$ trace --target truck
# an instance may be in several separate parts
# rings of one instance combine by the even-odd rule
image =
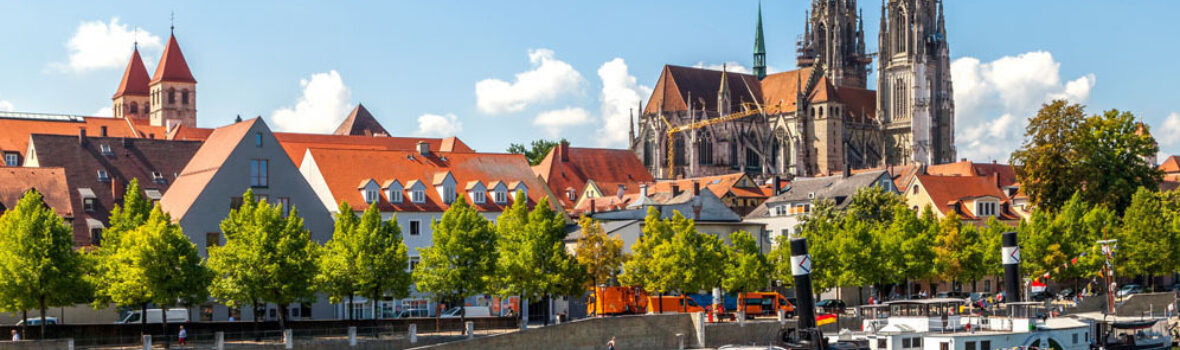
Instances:
[[[600,286],[592,289],[587,301],[587,315],[608,315],[641,314],[647,311],[647,306],[649,301],[647,293],[640,287],[612,286]]]
[[[739,301],[744,302],[747,317],[760,316],[768,316],[775,315],[777,310],[783,310],[787,317],[793,317],[795,313],[795,307],[787,298],[776,292],[749,292],[740,294],[735,293],[725,294],[721,303],[724,309],[717,314],[724,314],[731,315],[737,312]],[[714,305],[713,297],[711,294],[692,294],[691,297],[700,305]]]
[[[703,312],[706,310],[693,299],[687,295],[680,295],[676,296],[648,296],[647,312],[652,314],[667,313],[686,313]]]
[[[168,323],[183,323],[189,321],[189,309],[177,308],[175,309],[169,309],[167,313],[167,319]],[[133,324],[142,322],[142,310],[132,310],[122,320],[116,323],[123,324]],[[162,323],[162,309],[147,309],[147,323]]]

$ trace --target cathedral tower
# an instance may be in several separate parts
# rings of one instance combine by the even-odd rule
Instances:
[[[867,88],[868,66],[873,60],[865,51],[863,24],[858,13],[856,0],[813,0],[810,14],[806,18],[805,31],[801,40],[797,41],[797,65],[802,68],[814,67],[818,63],[822,63],[826,77],[836,86],[846,86],[860,88]]]
[[[112,116],[118,118],[129,118],[139,120],[147,120],[150,108],[149,87],[149,77],[136,45],[125,71],[118,89],[112,98]]]
[[[759,2],[758,11],[753,57],[753,73],[760,81],[766,77],[766,51],[763,32],[761,2]]]
[[[954,108],[948,44],[941,0],[887,0],[883,3],[879,41],[878,116],[885,130],[886,164],[897,165],[918,162],[929,165],[955,161],[956,154],[954,139]]]
[[[183,125],[189,127],[196,127],[196,81],[193,77],[177,41],[174,35],[171,35],[150,84],[151,107],[150,112],[150,123],[155,126],[166,126],[170,129],[176,125]]]

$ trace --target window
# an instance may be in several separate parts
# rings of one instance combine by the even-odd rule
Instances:
[[[416,220],[411,220],[409,223],[410,231],[409,235],[413,236],[417,236],[420,235],[420,221]]]
[[[378,191],[374,189],[365,189],[363,192],[365,202],[371,204],[377,202],[378,198],[379,198]]]
[[[444,203],[449,204],[453,203],[456,199],[457,193],[451,188],[444,186],[443,195],[443,199]]]
[[[566,193],[568,200],[573,201],[577,200],[576,199],[576,194],[575,190],[571,188],[572,189],[567,189]],[[496,199],[497,203],[501,203],[499,190],[496,194]]]
[[[103,137],[107,137],[108,135],[108,130],[107,126],[101,126],[100,129],[100,135]]]
[[[975,210],[977,216],[995,216],[997,213],[997,202],[991,201],[987,201],[981,202],[977,201],[976,204],[976,212]]]
[[[90,231],[91,244],[97,246],[101,245],[102,234],[103,228],[91,228]],[[1076,342],[1076,334],[1075,336],[1075,344]]]
[[[1079,337],[1077,333],[1073,333],[1072,336],[1072,338],[1073,344],[1077,344],[1079,341]]]
[[[991,292],[991,280],[985,280],[984,283],[983,292],[987,293]]]
[[[261,132],[256,132],[255,135],[255,141],[256,147],[262,147],[263,143],[263,137]]]
[[[486,193],[482,191],[473,191],[472,194],[472,201],[477,204],[482,204],[486,202]]]
[[[786,205],[780,205],[774,207],[774,216],[781,216],[786,215],[787,211]]]
[[[916,337],[918,338],[913,338],[912,346],[919,348],[922,346],[922,338],[920,337]]]
[[[230,206],[231,209],[236,209],[240,208],[243,203],[243,198],[241,197],[231,197],[231,201]]]
[[[100,169],[97,172],[98,181],[103,182],[110,182],[110,178],[109,174],[106,170]]]
[[[102,155],[107,156],[113,156],[113,152],[109,144],[100,144],[100,151]]]
[[[950,350],[949,343],[947,342],[941,342],[939,345],[939,349],[942,350]]]
[[[781,235],[784,236],[790,236],[790,230],[788,229],[781,229],[780,232]]]
[[[164,184],[165,180],[163,176],[160,172],[156,171],[153,171],[152,174],[153,180],[155,183]]]
[[[206,247],[219,246],[220,244],[220,236],[221,236],[220,232],[208,232],[206,235],[206,240],[205,245]]]
[[[411,197],[412,202],[417,203],[424,203],[425,201],[425,190],[416,189],[412,190],[411,194],[412,198]]]
[[[176,93],[175,89],[169,89],[168,94],[168,103],[170,104],[174,104],[175,102],[175,97]]]
[[[877,348],[880,349],[886,349],[887,347],[887,339],[885,338],[878,338],[877,341]]]
[[[19,166],[19,157],[18,153],[10,152],[5,152],[4,155],[4,162],[6,166]]]
[[[914,184],[912,190],[912,194],[917,194],[918,192],[918,185]]]
[[[250,165],[251,177],[251,187],[268,187],[268,159],[256,159],[251,161]]]
[[[189,104],[189,91],[187,90],[183,90],[181,94],[181,96],[182,104],[186,105]]]
[[[85,198],[84,200],[83,198],[84,211],[89,212],[94,212],[96,207],[95,198]]]
[[[494,192],[494,199],[497,204],[503,204],[507,203],[507,195],[506,191],[498,191],[500,190]],[[573,201],[575,196],[572,189],[568,191],[568,195],[571,201]]]
[[[387,196],[390,203],[401,203],[403,200],[401,191],[393,190],[392,189],[387,192]]]
[[[133,114],[138,114],[138,104],[134,102],[132,102],[130,108],[130,113]]]
[[[980,345],[981,350],[992,350],[991,345],[991,341],[989,340],[984,340],[980,342],[981,346]]]
[[[420,257],[410,257],[409,266],[409,268],[412,272],[416,267],[420,262]]]
[[[269,196],[265,194],[259,194],[255,196],[258,203],[268,203],[269,201]]]
[[[289,197],[278,197],[277,200],[276,205],[280,207],[284,216],[288,215],[288,214],[290,210],[290,201]]]
[[[902,348],[911,348],[911,338],[903,338],[902,341]]]
[[[968,341],[966,342],[965,343],[965,350],[977,350],[976,347],[976,342],[972,341]]]

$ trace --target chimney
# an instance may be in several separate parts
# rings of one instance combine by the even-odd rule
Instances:
[[[693,197],[701,195],[700,194],[700,183],[696,181],[694,181],[693,184]]]
[[[559,147],[558,151],[560,155],[560,161],[565,162],[569,161],[568,153],[569,145],[568,141],[563,140],[559,143]]]
[[[676,183],[672,183],[671,188],[671,190],[673,197],[678,196],[680,193],[679,185]]]
[[[640,196],[646,198],[648,195],[648,185],[646,184],[641,184],[640,187]]]
[[[79,132],[78,136],[79,140],[79,144],[85,144],[87,140],[86,128],[79,128]]]
[[[416,145],[417,152],[422,155],[427,157],[430,153],[429,145],[427,142],[423,141],[419,141]]]
[[[781,177],[778,175],[774,175],[772,181],[773,179],[773,183],[772,186],[773,190],[772,197],[773,195],[777,195],[780,193],[781,189]]]

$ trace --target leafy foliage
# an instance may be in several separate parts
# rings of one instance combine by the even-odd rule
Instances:
[[[722,281],[722,288],[729,291],[745,292],[758,290],[766,287],[769,282],[769,275],[770,266],[765,257],[760,251],[756,241],[750,233],[743,231],[739,231],[730,235],[732,247],[725,262],[725,275]]]
[[[109,227],[103,230],[103,237],[98,247],[86,257],[91,261],[88,277],[95,289],[93,307],[98,308],[105,308],[112,302],[125,306],[141,305],[149,302],[147,293],[128,293],[112,290],[119,282],[119,272],[122,267],[115,257],[119,252],[122,236],[143,226],[149,219],[153,209],[152,204],[141,194],[138,179],[133,178],[127,186],[122,205],[116,204],[109,215]],[[118,301],[114,300],[113,294],[123,294]]]
[[[550,151],[561,143],[568,142],[564,139],[558,141],[554,141],[542,139],[538,139],[531,142],[530,146],[527,147],[522,144],[511,143],[507,150],[508,153],[520,154],[524,154],[530,165],[536,165],[543,161]]]
[[[530,213],[528,209],[527,197],[518,191],[514,202],[505,212],[498,221],[497,231],[498,235],[497,247],[499,251],[497,280],[500,294],[509,295],[520,295],[524,298],[535,299],[542,296],[579,294],[585,280],[584,268],[578,264],[577,260],[567,252],[564,245],[565,223],[562,214],[552,209],[547,198],[541,199]]]
[[[583,216],[579,221],[579,225],[582,229],[582,236],[578,239],[575,255],[578,263],[585,267],[587,275],[593,287],[604,283],[614,277],[623,263],[625,257],[622,250],[623,244],[621,239],[608,236],[604,231],[602,225],[588,216]]]
[[[493,282],[497,259],[495,227],[467,203],[463,196],[459,196],[456,202],[451,205],[439,220],[432,221],[433,236],[432,246],[418,249],[422,261],[412,273],[418,290],[431,294],[441,300],[460,300],[471,294],[488,292]]]

